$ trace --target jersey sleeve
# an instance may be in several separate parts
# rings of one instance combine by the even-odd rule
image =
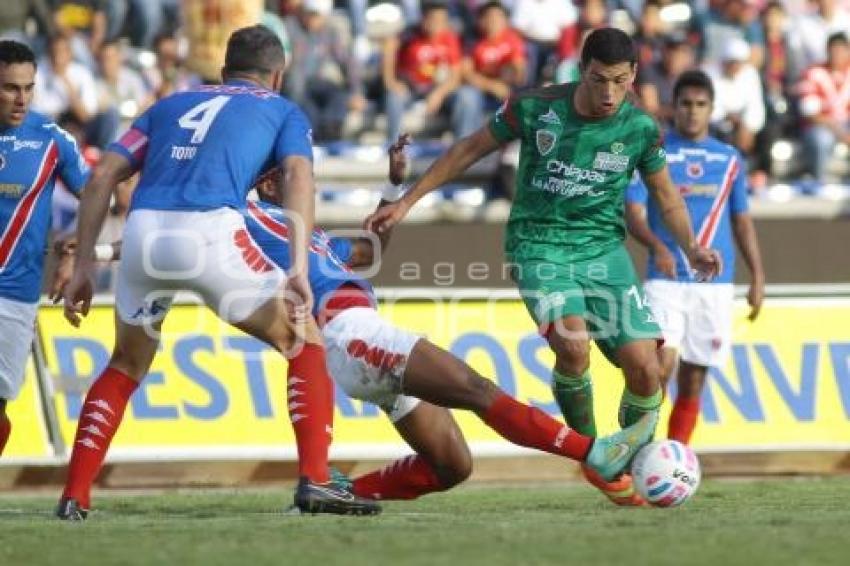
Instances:
[[[488,124],[490,131],[499,142],[505,143],[520,137],[521,133],[520,107],[519,100],[512,95],[497,111],[490,120]]]
[[[60,177],[66,188],[75,194],[79,194],[88,179],[90,169],[79,149],[75,139],[67,132],[56,126],[57,135],[53,136],[58,146],[59,152],[58,176]]]
[[[122,135],[117,141],[112,143],[107,149],[121,155],[127,159],[135,170],[141,169],[145,158],[148,146],[150,126],[150,109],[134,121],[129,130]]]
[[[337,256],[343,263],[348,264],[351,259],[353,249],[351,241],[349,238],[341,237],[330,238],[329,247],[333,254]]]
[[[645,132],[645,147],[643,152],[638,159],[637,168],[641,174],[652,174],[662,169],[666,164],[666,153],[664,149],[661,134],[657,124],[653,119],[647,117],[648,123]]]
[[[738,165],[736,174],[732,182],[733,183],[731,191],[729,204],[732,215],[744,213],[749,210],[747,177],[747,172],[745,160],[738,154],[737,159]]]
[[[312,129],[309,120],[301,110],[293,106],[287,115],[280,129],[275,145],[275,162],[279,163],[288,156],[302,156],[312,161]]]
[[[625,201],[628,203],[634,203],[646,206],[648,201],[648,190],[638,175],[635,175],[627,188],[625,195]]]

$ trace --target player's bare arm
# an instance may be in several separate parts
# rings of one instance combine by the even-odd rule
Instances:
[[[439,157],[399,200],[376,211],[365,220],[364,227],[379,234],[390,229],[401,221],[406,215],[408,210],[425,195],[455,178],[473,164],[499,147],[499,143],[486,124],[476,132],[452,145],[450,149]]]
[[[747,300],[751,309],[748,317],[752,322],[758,317],[764,298],[765,276],[756,232],[751,215],[747,213],[741,213],[732,215],[732,227],[736,244],[750,273],[750,285],[747,296]]]
[[[117,185],[131,176],[135,172],[125,157],[113,152],[107,152],[95,168],[82,194],[79,211],[77,234],[77,252],[79,256],[71,279],[64,291],[65,316],[75,326],[80,326],[80,315],[87,316],[93,293],[92,276],[95,262],[94,255],[96,241],[108,211],[111,194]]]
[[[290,248],[291,260],[291,267],[287,282],[287,289],[299,297],[302,304],[297,306],[292,313],[299,321],[309,315],[313,304],[313,298],[308,281],[308,248],[314,224],[315,212],[315,189],[311,162],[307,158],[300,156],[289,156],[281,164],[282,175],[278,179],[277,188],[280,205],[289,212],[287,216],[292,244]]]
[[[701,247],[695,239],[689,215],[683,198],[672,182],[666,166],[653,173],[642,175],[642,179],[659,207],[664,223],[680,247],[686,253],[690,264],[697,272],[702,279],[709,280],[721,273],[722,269],[722,261],[719,253],[715,250]]]
[[[636,202],[627,202],[625,206],[625,213],[627,228],[630,234],[641,244],[654,253],[656,267],[667,276],[673,278],[676,274],[675,259],[664,244],[652,231],[646,219],[646,206]]]
[[[62,298],[64,290],[71,278],[76,264],[75,258],[77,251],[76,238],[70,238],[66,240],[59,240],[54,243],[54,256],[58,259],[49,288],[48,299],[57,304]],[[99,261],[115,261],[120,260],[121,240],[108,244],[99,244],[95,246],[94,260]]]

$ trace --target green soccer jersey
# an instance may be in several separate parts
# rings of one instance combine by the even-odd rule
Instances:
[[[655,120],[627,99],[613,116],[596,120],[580,117],[573,106],[577,82],[533,90],[512,98],[495,114],[490,123],[490,131],[501,143],[520,138],[521,144],[516,193],[506,231],[505,248],[509,261],[545,260],[566,262],[590,259],[602,255],[625,238],[624,208],[624,192],[636,169],[642,173],[652,173],[664,168],[666,161],[659,130]]]

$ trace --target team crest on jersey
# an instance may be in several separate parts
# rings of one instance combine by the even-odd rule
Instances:
[[[697,162],[686,162],[686,173],[688,177],[693,178],[699,178],[703,176],[704,170],[701,163]]]
[[[546,113],[539,116],[538,120],[547,124],[554,125],[561,125],[561,122],[559,118],[552,108],[550,107]]]
[[[624,151],[625,147],[625,145],[621,142],[614,142],[611,146],[611,152],[614,154],[620,154]]]
[[[545,130],[536,130],[536,143],[539,153],[544,156],[551,152],[554,147],[557,140],[557,135],[551,131]]]

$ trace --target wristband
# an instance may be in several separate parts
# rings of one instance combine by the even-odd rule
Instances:
[[[402,185],[394,185],[388,184],[383,190],[381,197],[382,200],[390,202],[394,202],[398,200],[402,197],[405,192],[405,187]]]
[[[112,244],[97,244],[94,249],[94,256],[96,261],[111,261],[114,256],[114,249]]]

